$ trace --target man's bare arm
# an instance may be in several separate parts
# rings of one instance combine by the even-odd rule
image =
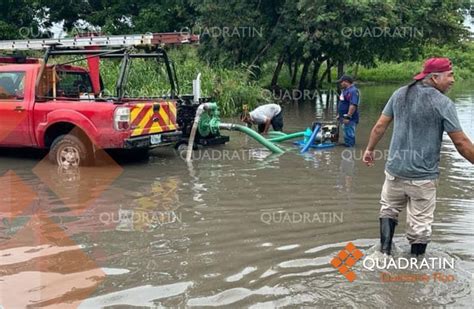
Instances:
[[[263,133],[264,135],[267,134],[271,123],[271,119],[267,118],[267,120],[266,120],[264,129]]]
[[[474,146],[470,140],[463,131],[459,131],[455,132],[447,133],[453,142],[458,152],[471,163],[474,164]]]
[[[375,147],[383,136],[386,130],[392,121],[393,118],[382,114],[373,128],[370,135],[369,141],[367,146],[367,150],[372,151],[376,148]]]
[[[349,108],[348,115],[352,115],[351,116],[356,112],[357,108],[358,107],[354,104],[351,104]]]
[[[375,147],[383,136],[386,130],[392,121],[393,118],[382,114],[373,128],[370,135],[369,142],[366,149],[363,157],[363,161],[366,165],[370,166],[374,166],[374,151]]]

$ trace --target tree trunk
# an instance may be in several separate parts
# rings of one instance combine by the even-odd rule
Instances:
[[[296,82],[298,71],[299,66],[299,62],[298,59],[296,59],[294,65],[293,74],[291,83],[293,88],[296,86]]]
[[[329,73],[330,76],[331,66],[331,64],[330,59],[327,59],[326,62],[326,69],[322,75],[319,82],[319,85],[321,85],[326,77],[327,77]],[[329,78],[328,79],[329,81]]]
[[[238,48],[237,53],[237,63],[242,63],[243,55],[243,50],[242,48]]]
[[[293,75],[293,71],[292,64],[293,58],[291,54],[290,53],[288,54],[287,63],[289,75],[291,78]]]
[[[282,68],[284,61],[284,53],[282,53],[279,58],[272,78],[271,85],[272,88],[276,86],[278,82],[278,78]]]
[[[300,78],[299,85],[299,89],[302,93],[303,92],[307,85],[306,80],[309,69],[309,67],[311,63],[311,59],[305,59],[303,67]]]
[[[341,59],[340,61],[339,59],[337,69],[338,78],[344,74],[344,63]]]
[[[273,42],[272,43],[271,41],[267,43],[264,48],[260,50],[256,57],[254,59],[249,66],[249,68],[250,68],[257,64],[258,61],[260,61],[260,58],[265,54],[268,49],[272,46]]]
[[[310,85],[310,89],[314,90],[315,89],[319,86],[317,83],[317,79],[321,64],[318,60],[313,60],[314,64],[311,81]]]
[[[275,41],[275,37],[274,36],[270,36],[270,39],[264,47],[259,51],[257,55],[251,63],[249,67],[253,67],[255,65],[259,62],[261,57],[265,54],[270,47],[272,47]],[[275,27],[279,24],[282,17],[282,15],[279,15],[274,26]],[[258,5],[259,7],[260,5],[260,0]]]
[[[327,80],[328,84],[331,84],[332,82],[332,75],[331,73],[332,69],[332,65],[333,65],[328,58],[328,69]]]

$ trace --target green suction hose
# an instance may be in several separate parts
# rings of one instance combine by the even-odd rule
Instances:
[[[303,131],[299,132],[297,132],[289,134],[285,134],[281,136],[276,137],[269,139],[268,140],[272,142],[280,142],[285,141],[291,139],[302,137],[304,136],[305,132]]]
[[[274,153],[281,154],[285,152],[280,148],[253,130],[245,126],[240,125],[236,124],[231,124],[221,123],[218,127],[222,129],[233,130],[239,131],[248,135],[267,148]]]
[[[194,139],[197,132],[202,136],[207,136],[211,134],[219,134],[219,129],[236,130],[245,133],[267,148],[274,153],[280,154],[285,152],[283,150],[253,130],[245,126],[233,124],[220,123],[218,107],[216,103],[203,103],[197,109],[188,144],[186,161],[190,162],[191,160]],[[286,137],[286,134],[279,132],[281,137]]]

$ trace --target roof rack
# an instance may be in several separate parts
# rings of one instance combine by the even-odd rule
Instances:
[[[32,50],[45,50],[52,47],[60,49],[65,48],[83,49],[89,47],[108,47],[112,48],[135,47],[149,47],[165,45],[175,45],[199,42],[199,36],[188,33],[180,32],[171,32],[167,33],[154,33],[125,35],[103,36],[96,36],[56,39],[43,39],[21,40],[0,41],[0,50],[7,51]]]

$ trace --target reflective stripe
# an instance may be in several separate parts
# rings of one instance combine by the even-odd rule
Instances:
[[[177,115],[176,102],[153,103],[155,104],[160,104],[160,108],[157,114],[153,111],[153,104],[136,104],[131,112],[131,122],[133,130],[131,136],[135,136],[153,134],[168,131],[173,131],[177,129],[176,121]]]

